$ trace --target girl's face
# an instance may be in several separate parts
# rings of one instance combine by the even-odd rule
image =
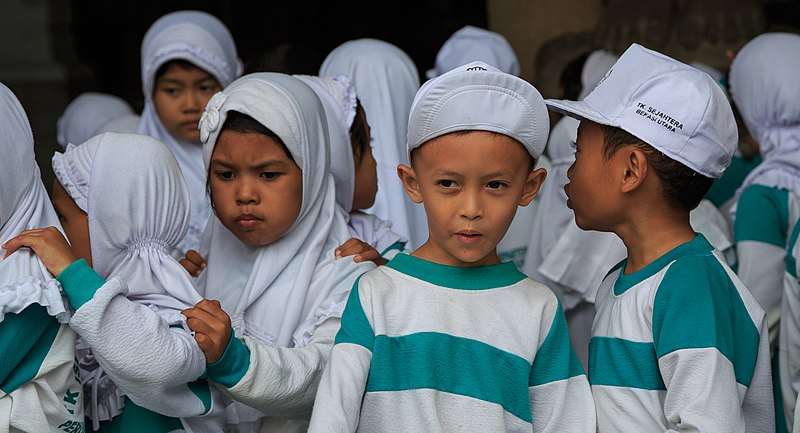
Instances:
[[[263,246],[272,243],[289,231],[300,212],[302,203],[302,172],[298,165],[290,158],[281,143],[259,133],[242,133],[227,129],[221,132],[211,157],[209,176],[212,202],[217,219],[243,243],[250,246]]]
[[[53,205],[58,215],[59,220],[71,246],[73,253],[82,258],[91,266],[92,264],[90,240],[88,218],[87,214],[79,207],[67,192],[60,182],[56,179],[53,185]]]
[[[362,107],[358,104],[357,114],[353,122],[362,122],[363,126],[367,132],[367,139],[370,144],[364,146],[360,154],[354,154],[354,164],[355,172],[354,179],[355,185],[352,205],[351,210],[360,210],[369,208],[374,205],[376,195],[378,188],[376,161],[372,153],[371,144],[370,128],[367,122],[366,115]]]
[[[177,64],[170,64],[162,76],[157,79],[154,88],[153,99],[156,111],[162,123],[171,135],[179,139],[199,143],[200,137],[198,125],[202,113],[208,101],[221,87],[215,78],[204,70],[196,67]]]

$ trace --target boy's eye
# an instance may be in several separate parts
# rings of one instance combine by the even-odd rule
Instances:
[[[493,189],[500,189],[506,187],[504,186],[508,186],[503,182],[499,181],[492,181],[487,184],[487,186],[488,188]]]
[[[438,185],[443,187],[444,188],[453,188],[457,186],[456,182],[452,180],[447,179],[443,179],[443,180],[436,181]]]

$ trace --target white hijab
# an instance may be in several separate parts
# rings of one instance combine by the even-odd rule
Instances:
[[[3,175],[0,185],[0,246],[26,229],[54,226],[61,230],[59,222],[41,180],[38,166],[35,161],[33,136],[26,113],[13,92],[4,85],[0,83],[0,146],[2,150],[0,160],[0,171]],[[71,313],[68,302],[60,290],[60,285],[30,249],[22,248],[4,260],[0,255],[0,322],[7,313],[17,314],[34,303],[45,307],[49,315],[56,317],[60,323],[68,323]],[[6,250],[0,249],[0,254],[4,255]]]
[[[374,267],[371,263],[355,264],[350,257],[334,261],[334,249],[349,238],[346,221],[336,205],[334,181],[329,172],[330,157],[325,111],[317,95],[300,79],[280,73],[255,73],[239,78],[209,100],[200,123],[204,161],[208,170],[214,148],[229,111],[234,111],[248,115],[279,136],[302,171],[303,179],[303,194],[300,213],[288,232],[275,242],[259,248],[244,245],[215,218],[209,222],[200,251],[209,262],[198,283],[205,298],[219,300],[230,317],[237,336],[249,335],[268,346],[302,347],[307,345],[317,326],[329,317],[340,316],[353,282],[360,273]]]
[[[55,175],[79,207],[88,214],[93,269],[106,280],[119,275],[128,287],[127,298],[148,306],[161,314],[170,323],[181,321],[179,311],[193,306],[201,299],[189,274],[169,253],[183,237],[189,224],[189,195],[176,160],[163,143],[150,136],[107,132],[94,137],[80,145],[70,144],[64,153],[55,153],[52,159]]]
[[[452,34],[439,49],[435,61],[435,67],[426,71],[426,77],[430,79],[441,75],[459,66],[479,60],[494,66],[502,71],[516,76],[520,76],[520,65],[515,52],[505,37],[498,33],[478,27],[467,25]]]
[[[408,164],[406,141],[409,113],[415,95],[420,86],[418,72],[414,63],[408,55],[396,46],[384,41],[366,38],[348,41],[339,46],[328,54],[320,69],[320,76],[346,75],[351,81],[366,113],[374,140],[373,154],[377,163],[378,189],[375,204],[365,212],[392,223],[393,230],[400,235],[409,239],[412,249],[418,247],[428,239],[427,221],[423,207],[415,203],[407,196],[397,175],[397,164]]]
[[[758,143],[763,161],[749,173],[736,193],[736,202],[747,185],[756,184],[788,190],[800,197],[800,102],[800,79],[800,35],[788,33],[767,33],[756,37],[746,44],[736,55],[730,69],[730,93],[749,132]],[[730,212],[735,216],[736,208],[735,204]]]
[[[117,96],[105,93],[91,92],[84,92],[71,101],[57,121],[57,141],[63,150],[70,143],[79,144],[100,133],[109,131],[116,132],[133,132],[137,130],[140,119],[128,102]]]
[[[331,160],[331,172],[335,183],[337,204],[341,207],[351,235],[372,246],[380,253],[396,242],[406,243],[408,241],[391,231],[391,223],[360,211],[351,211],[355,184],[353,151],[349,131],[356,114],[356,97],[355,90],[348,78],[343,75],[331,77],[323,77],[304,75],[295,75],[310,86],[319,97],[325,110],[330,138]]]
[[[232,35],[224,24],[214,16],[200,11],[178,11],[164,15],[152,24],[145,35],[141,49],[141,73],[145,103],[138,132],[152,136],[164,142],[175,156],[188,186],[191,200],[191,221],[185,238],[177,247],[180,252],[197,248],[204,228],[211,214],[210,203],[205,191],[205,173],[202,160],[202,144],[182,140],[169,133],[162,123],[154,106],[153,95],[156,71],[166,62],[179,59],[187,61],[210,73],[223,88],[241,74],[242,67]]]

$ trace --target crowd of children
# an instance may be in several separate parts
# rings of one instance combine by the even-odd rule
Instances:
[[[619,56],[599,49],[575,59],[580,91],[545,101],[535,86],[519,76],[519,63],[502,35],[469,26],[457,31],[442,49],[422,86],[414,62],[396,46],[377,39],[350,40],[328,54],[317,75],[262,66],[244,74],[232,35],[219,18],[188,9],[168,14],[155,21],[143,38],[141,71],[145,105],[141,115],[116,96],[87,91],[72,102],[58,121],[60,151],[51,156],[55,181],[49,198],[35,160],[33,136],[25,111],[11,90],[0,85],[0,165],[7,179],[0,183],[0,337],[5,349],[0,366],[0,431],[17,432],[489,432],[800,432],[800,242],[800,34],[765,33],[748,42],[733,58],[725,78],[635,43]],[[758,150],[758,164],[716,203],[708,192],[729,170],[743,140]],[[564,116],[551,131],[551,115]]]

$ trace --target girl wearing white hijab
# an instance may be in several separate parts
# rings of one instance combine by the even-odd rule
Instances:
[[[79,146],[69,145],[65,152],[53,155],[53,168],[57,179],[53,189],[53,199],[71,244],[71,249],[60,234],[51,230],[27,231],[8,243],[13,246],[31,246],[57,276],[76,311],[69,324],[83,339],[78,346],[81,375],[86,393],[87,415],[92,420],[95,431],[103,420],[103,429],[163,431],[213,432],[222,430],[222,409],[207,383],[197,380],[205,370],[205,357],[188,330],[181,312],[201,299],[190,276],[169,253],[186,232],[189,219],[189,198],[187,189],[175,159],[164,144],[148,135],[102,133]]]
[[[34,155],[33,137],[25,111],[13,93],[4,85],[0,83],[0,145],[3,155],[0,159],[0,172],[4,173],[0,185],[0,244],[4,250],[0,268],[0,344],[3,348],[2,362],[0,362],[0,431],[17,431],[34,432],[57,431],[61,426],[79,432],[83,425],[83,395],[75,361],[76,334],[67,324],[72,312],[60,289],[60,285],[32,251],[24,249],[10,255],[9,240],[28,229],[53,226],[55,231],[62,229],[42,183]]]
[[[83,143],[90,138],[103,132],[116,132],[125,133],[136,132],[140,121],[140,116],[136,114],[129,103],[116,95],[96,92],[83,92],[69,103],[57,122],[57,141],[63,151],[69,143],[78,144]]]
[[[797,78],[800,70],[800,35],[787,33],[766,33],[752,39],[737,53],[730,67],[729,80],[731,97],[749,133],[757,145],[763,161],[749,173],[736,194],[737,201],[732,209],[738,264],[737,273],[766,311],[770,327],[770,335],[773,346],[777,343],[775,331],[784,326],[780,317],[783,294],[784,275],[787,268],[787,245],[795,223],[800,215],[800,96],[800,82]],[[786,323],[796,329],[782,329],[777,333],[780,339],[780,378],[787,421],[791,420],[798,389],[793,387],[799,386],[800,354],[797,350],[800,338],[797,325]],[[790,353],[786,347],[794,344],[794,350]],[[795,315],[790,321],[798,320]]]
[[[350,79],[369,120],[374,141],[373,150],[377,164],[378,188],[375,204],[364,211],[392,223],[392,230],[409,240],[409,248],[416,248],[427,240],[427,220],[422,206],[414,203],[407,197],[397,174],[397,164],[408,164],[405,148],[408,118],[413,99],[420,85],[417,68],[409,56],[397,46],[381,40],[365,38],[345,42],[330,52],[322,63],[319,76],[344,75]]]
[[[459,66],[478,60],[483,61],[496,67],[502,71],[516,76],[520,76],[520,65],[515,52],[510,44],[502,34],[471,25],[466,25],[451,35],[440,48],[435,58],[435,67],[425,72],[428,79],[434,78]]]
[[[380,219],[361,210],[371,207],[374,203],[377,187],[376,163],[371,151],[370,142],[370,133],[365,112],[357,99],[355,90],[348,78],[342,75],[331,77],[321,77],[306,75],[294,75],[312,88],[320,99],[325,110],[330,138],[331,154],[331,172],[335,182],[337,203],[344,212],[351,234],[356,240],[350,240],[340,249],[341,255],[360,254],[354,260],[371,259],[378,264],[384,264],[399,252],[404,252],[407,240],[391,230],[391,223]],[[362,247],[361,242],[365,243],[370,248]]]
[[[198,282],[204,301],[184,312],[208,361],[207,377],[224,388],[226,394],[236,400],[228,406],[226,420],[240,432],[305,432],[322,370],[326,363],[347,297],[358,275],[376,266],[371,262],[355,263],[352,257],[334,260],[334,250],[351,236],[342,211],[336,204],[335,181],[329,172],[330,156],[325,111],[317,95],[300,79],[280,73],[253,73],[236,80],[209,101],[200,124],[211,197],[216,217],[209,222],[200,251],[208,260]]]
[[[145,103],[138,132],[155,137],[164,142],[176,157],[189,189],[191,204],[191,216],[189,228],[185,237],[178,245],[175,255],[181,257],[190,249],[197,249],[204,228],[211,214],[210,204],[205,191],[205,174],[202,161],[202,147],[199,140],[198,123],[204,107],[213,94],[228,84],[241,74],[242,67],[232,35],[224,24],[214,16],[200,11],[178,11],[164,15],[151,25],[144,37],[141,49],[141,73]]]

